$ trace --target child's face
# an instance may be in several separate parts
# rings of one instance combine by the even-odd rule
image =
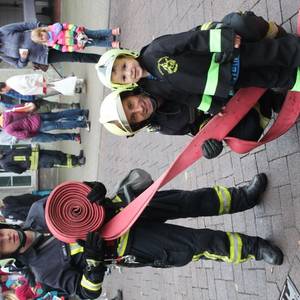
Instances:
[[[143,70],[139,63],[135,58],[129,56],[127,57],[117,58],[114,63],[112,70],[112,72],[111,79],[113,83],[122,84],[127,84],[136,83],[141,79],[143,74]]]
[[[48,40],[48,35],[47,31],[41,31],[39,34],[40,41],[44,43],[46,43]]]
[[[138,124],[145,120],[149,119],[153,112],[153,106],[151,101],[149,97],[145,95],[141,94],[137,95],[135,95],[129,96],[122,100],[122,103],[125,114],[128,121],[130,125]]]

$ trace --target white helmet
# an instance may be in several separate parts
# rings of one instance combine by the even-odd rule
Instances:
[[[102,83],[107,87],[113,90],[121,89],[124,90],[130,90],[137,86],[137,83],[125,84],[112,83],[111,78],[112,71],[113,65],[117,57],[121,55],[127,55],[136,58],[139,56],[139,52],[133,51],[126,49],[111,49],[104,53],[101,57],[99,61],[95,66],[99,78]]]

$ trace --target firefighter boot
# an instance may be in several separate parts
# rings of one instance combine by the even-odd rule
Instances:
[[[249,184],[250,185],[240,188],[245,192],[246,200],[249,206],[249,208],[253,207],[259,203],[261,194],[265,191],[268,182],[267,177],[265,173],[258,173],[252,180]]]
[[[255,255],[256,260],[263,260],[268,263],[274,265],[281,265],[283,262],[283,254],[282,252],[277,246],[273,245],[268,241],[261,238],[258,238],[257,252],[256,257]]]

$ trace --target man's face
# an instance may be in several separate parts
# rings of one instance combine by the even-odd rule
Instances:
[[[127,57],[117,58],[114,63],[112,70],[111,79],[113,83],[122,84],[129,84],[138,82],[141,78],[143,74],[143,70],[139,63],[135,58],[129,56]]]
[[[122,103],[125,114],[128,121],[130,125],[138,124],[148,119],[152,115],[153,111],[153,106],[151,101],[149,97],[145,95],[141,94],[137,95],[129,96],[122,100]]]
[[[7,93],[10,89],[10,87],[6,85],[6,86],[1,88],[0,93]]]
[[[12,254],[13,253],[17,250],[20,245],[20,241],[19,236],[17,231],[13,229],[6,228],[4,229],[0,229],[0,253],[4,255]]]

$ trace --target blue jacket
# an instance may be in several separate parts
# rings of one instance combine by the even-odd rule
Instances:
[[[35,22],[29,23],[25,22],[23,23],[15,23],[6,25],[0,28],[0,58],[6,62],[18,68],[22,68],[26,66],[29,61],[40,64],[47,65],[48,63],[48,46],[42,45],[35,43],[31,40],[31,30],[36,28],[40,26],[40,22]],[[20,48],[29,49],[29,57],[25,60],[21,59],[19,53]]]

